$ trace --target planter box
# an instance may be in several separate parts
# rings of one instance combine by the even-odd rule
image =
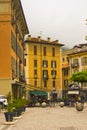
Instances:
[[[17,108],[14,112],[14,117],[17,117],[21,115],[22,111],[19,107],[18,110]]]
[[[13,121],[14,113],[12,112],[6,112],[4,113],[6,121],[8,122],[12,122]]]

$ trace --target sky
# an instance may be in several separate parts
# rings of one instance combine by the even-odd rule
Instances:
[[[52,41],[59,40],[59,43],[65,44],[65,46],[71,48],[75,45],[83,43],[86,43],[85,37],[87,34],[87,27],[86,23],[87,15],[87,0],[21,0],[22,5],[24,13],[28,27],[30,34],[32,37],[36,37],[41,36],[41,38],[45,40],[49,37],[50,37]]]

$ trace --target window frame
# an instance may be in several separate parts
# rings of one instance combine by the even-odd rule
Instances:
[[[51,68],[56,68],[56,61],[52,60],[51,63]]]
[[[68,69],[64,69],[64,76],[68,76],[69,72],[68,73]]]
[[[37,60],[34,60],[34,67],[37,67]]]
[[[34,45],[34,55],[37,55],[37,47],[38,46]]]
[[[48,67],[48,61],[47,60],[43,60],[43,66],[44,68]]]
[[[44,88],[47,88],[47,81],[44,81]]]
[[[37,80],[34,80],[34,86],[38,87],[37,86]]]
[[[47,50],[47,48],[45,47],[43,47],[43,56],[44,56],[48,55],[46,54]]]
[[[82,57],[81,60],[82,67],[83,66],[87,65],[87,57]]]
[[[52,56],[55,57],[55,48],[53,46],[52,51]]]
[[[56,81],[54,79],[52,83],[53,87],[54,89],[56,86]]]

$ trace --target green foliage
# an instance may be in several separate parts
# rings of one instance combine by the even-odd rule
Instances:
[[[14,99],[13,104],[16,109],[18,109],[20,106],[20,100],[18,99]]]
[[[13,104],[16,109],[26,105],[27,103],[26,99],[14,99]]]
[[[87,71],[82,71],[84,72],[79,72],[72,74],[72,76],[70,78],[71,81],[78,82],[87,82]]]
[[[6,97],[9,103],[10,101],[11,103],[11,99],[12,97],[11,92],[9,92],[6,96]]]
[[[16,108],[14,108],[13,103],[8,103],[7,107],[6,108],[7,111],[10,112],[14,112],[12,111]]]
[[[9,112],[13,112],[14,110],[26,105],[27,104],[27,100],[25,99],[14,99],[13,102],[8,102],[8,104],[6,108],[7,111]]]

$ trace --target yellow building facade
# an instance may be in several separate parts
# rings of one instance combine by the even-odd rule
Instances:
[[[83,71],[87,71],[87,44],[78,44],[80,45],[75,45],[73,48],[66,51],[63,51],[62,54],[62,85],[63,89],[62,87],[63,93],[64,98],[65,96],[68,88],[68,84],[70,83],[69,77],[70,78],[73,73],[81,72]],[[85,82],[82,87],[83,87],[83,91],[85,92],[85,95],[87,95],[87,83]]]
[[[87,44],[81,44],[74,46],[74,52],[70,54],[69,53],[70,61],[70,75],[72,75],[74,73],[78,72],[87,71]],[[87,83],[84,83],[84,84],[83,88],[85,86],[86,88],[87,84]]]
[[[21,89],[23,85],[19,84],[24,80],[25,71],[24,73],[24,54],[23,56],[24,50],[24,45],[23,43],[24,35],[29,33],[26,22],[23,12],[20,0],[15,1],[9,0],[0,0],[0,60],[1,58],[0,67],[0,94],[4,94],[5,95],[9,93],[10,91],[14,98],[15,97],[20,97],[18,96],[22,94],[20,94],[22,89]]]
[[[61,46],[63,46],[64,45],[57,42],[59,41],[51,41],[49,37],[47,40],[42,40],[41,37],[35,38],[33,38],[29,35],[25,41],[25,51],[26,67],[25,65],[26,78],[27,84],[30,84],[31,86],[32,87],[28,89],[31,90],[41,90],[47,92],[52,92],[53,89],[55,89],[58,94],[58,96],[61,96],[62,90],[62,79],[61,58]]]
[[[63,97],[67,96],[66,95],[67,89],[70,82],[69,77],[70,79],[70,59],[69,54],[70,54],[75,50],[73,49],[69,49],[67,50],[63,50],[62,53],[62,89]]]

